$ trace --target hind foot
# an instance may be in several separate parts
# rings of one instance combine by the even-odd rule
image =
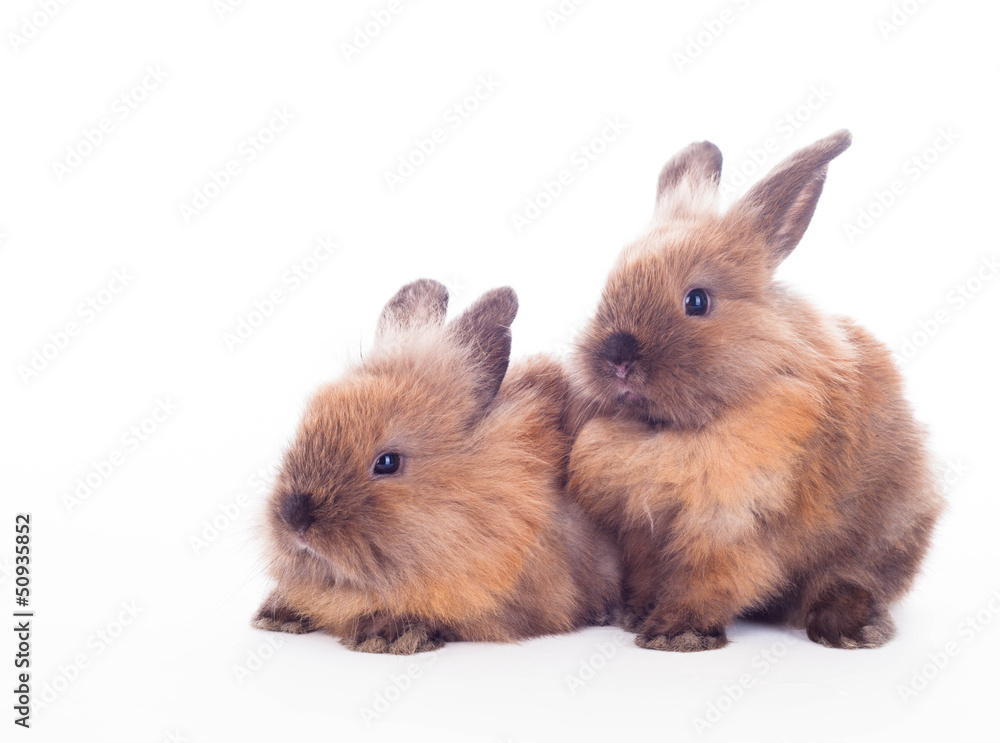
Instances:
[[[867,590],[852,584],[840,583],[832,586],[823,591],[807,613],[805,620],[805,626],[809,639],[826,647],[849,649],[872,648],[881,647],[895,635],[895,625],[885,606],[876,602]]]

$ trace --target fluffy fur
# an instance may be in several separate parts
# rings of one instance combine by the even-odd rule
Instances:
[[[789,622],[823,645],[844,648],[875,647],[887,641],[895,631],[886,606],[910,588],[943,505],[930,474],[923,436],[903,398],[900,378],[885,347],[848,319],[826,317],[773,280],[774,270],[799,242],[815,209],[830,161],[849,146],[850,134],[843,130],[790,156],[723,215],[714,206],[722,156],[712,143],[693,144],[668,163],[660,175],[655,216],[648,233],[625,249],[607,281],[598,309],[574,354],[575,439],[569,467],[569,489],[589,513],[616,536],[624,555],[627,626],[637,631],[639,646],[674,651],[704,650],[726,645],[725,627],[742,615]],[[692,289],[704,289],[709,298],[707,314],[687,314],[684,299]]]
[[[341,380],[320,390],[309,404],[268,503],[266,529],[275,588],[252,621],[258,628],[291,632],[326,630],[354,650],[404,654],[433,649],[450,640],[510,641],[608,621],[619,612],[620,571],[616,547],[598,531],[564,491],[569,445],[563,410],[569,385],[560,366],[547,358],[535,357],[508,371],[511,323],[518,307],[511,289],[490,291],[460,317],[445,326],[447,291],[437,282],[423,280],[403,287],[383,310],[373,351]],[[398,453],[402,460],[398,472],[378,475],[372,466],[383,453]]]

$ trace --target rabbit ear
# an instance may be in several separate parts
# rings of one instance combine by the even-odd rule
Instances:
[[[451,337],[460,345],[468,348],[472,363],[480,374],[480,382],[477,386],[477,395],[483,407],[490,404],[498,392],[508,367],[511,349],[511,335],[510,326],[517,314],[518,302],[515,291],[507,286],[489,291],[472,304],[462,315],[450,323],[448,330]]]
[[[698,213],[714,206],[722,169],[722,154],[718,147],[709,141],[690,144],[665,164],[659,175],[657,190],[657,212],[667,216],[678,216],[688,212]]]
[[[380,342],[387,334],[402,332],[431,325],[441,325],[445,319],[448,301],[448,291],[441,283],[427,279],[420,279],[404,286],[391,298],[385,306],[378,322],[376,333],[376,343]]]
[[[730,214],[767,239],[776,265],[788,255],[798,244],[810,222],[823,187],[829,162],[851,144],[851,134],[846,130],[841,130],[796,152],[780,163],[733,206]]]

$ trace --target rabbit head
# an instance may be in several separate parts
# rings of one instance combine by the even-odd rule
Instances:
[[[797,245],[809,223],[822,190],[828,163],[850,145],[850,133],[842,130],[799,151],[782,162],[723,214],[716,207],[722,161],[720,150],[710,142],[693,143],[668,162],[660,173],[655,212],[649,231],[625,248],[607,280],[596,314],[578,342],[574,364],[578,384],[591,407],[606,415],[622,415],[651,423],[696,428],[705,425],[720,410],[747,398],[777,374],[787,373],[797,356],[814,353],[801,338],[795,298],[774,282],[774,270]]]
[[[509,558],[509,546],[534,515],[489,507],[481,500],[482,484],[496,480],[503,453],[487,456],[489,443],[480,430],[507,370],[511,345],[510,325],[517,311],[517,297],[509,287],[488,292],[457,319],[445,325],[447,290],[437,282],[422,280],[403,287],[387,304],[379,320],[374,347],[359,365],[336,382],[321,389],[309,403],[293,444],[287,451],[267,511],[267,527],[275,563],[271,571],[279,580],[346,585],[386,597],[426,590],[480,571],[503,579]]]

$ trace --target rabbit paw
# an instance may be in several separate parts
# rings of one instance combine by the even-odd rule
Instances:
[[[657,650],[677,652],[696,652],[721,648],[727,645],[728,641],[724,627],[695,627],[650,616],[640,627],[635,642],[640,647]]]
[[[355,635],[342,638],[340,642],[349,649],[360,652],[406,655],[439,649],[445,644],[440,635],[431,631],[421,623],[397,623],[383,619],[374,621],[365,627],[361,627]]]
[[[299,614],[288,606],[266,602],[260,608],[251,621],[251,626],[260,630],[298,634],[302,634],[314,631],[308,618]]]
[[[895,634],[894,622],[885,607],[875,602],[869,592],[857,586],[849,584],[837,584],[825,590],[811,607],[805,619],[805,626],[809,639],[826,647],[847,649],[876,648],[888,642]]]
[[[677,652],[696,652],[721,648],[727,645],[728,641],[723,630],[717,632],[707,633],[692,629],[674,635],[641,633],[637,636],[635,642],[640,647],[648,649]]]

